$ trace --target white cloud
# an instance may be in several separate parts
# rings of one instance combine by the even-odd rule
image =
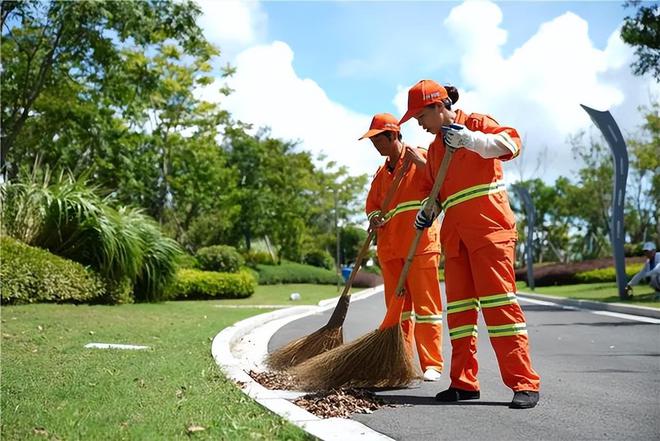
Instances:
[[[230,111],[234,118],[251,123],[256,127],[269,126],[273,137],[301,141],[300,147],[316,154],[323,153],[341,165],[347,165],[353,174],[373,173],[382,160],[369,142],[357,140],[368,128],[372,116],[357,113],[331,100],[320,86],[314,80],[299,77],[292,67],[294,53],[286,43],[276,41],[270,44],[250,47],[239,54],[233,62],[237,70],[236,75],[228,80],[227,84],[236,91],[222,100],[223,107]],[[214,85],[205,91],[206,99],[220,99],[213,96],[219,85]]]
[[[260,3],[256,1],[226,0],[196,0],[202,9],[203,14],[199,21],[199,25],[203,28],[206,36],[212,43],[220,45],[223,50],[238,47],[245,47],[258,41],[264,37],[267,26],[267,15],[262,9]]]
[[[565,142],[568,135],[582,129],[592,129],[591,120],[578,104],[584,104],[600,110],[610,109],[624,133],[635,131],[641,120],[637,107],[649,103],[649,92],[657,97],[660,92],[659,84],[648,78],[633,77],[628,66],[633,58],[633,51],[621,41],[617,30],[611,35],[604,50],[595,48],[588,34],[588,23],[577,15],[568,12],[543,24],[534,35],[507,58],[503,57],[501,49],[506,41],[507,33],[501,28],[502,12],[495,3],[468,1],[452,9],[444,23],[452,44],[461,50],[460,67],[461,77],[454,82],[460,85],[461,97],[457,107],[467,111],[491,114],[503,124],[516,127],[526,140],[526,154],[535,157],[547,146],[552,161],[547,166],[545,178],[552,180],[559,174],[570,174],[566,164],[573,164],[570,148]],[[406,93],[405,88],[397,92],[394,100],[400,112],[405,111]],[[416,130],[410,137],[419,137],[421,130]]]

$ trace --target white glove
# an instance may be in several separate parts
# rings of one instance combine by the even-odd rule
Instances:
[[[446,146],[451,149],[466,148],[477,153],[484,158],[496,158],[506,154],[510,154],[511,151],[504,142],[495,135],[471,130],[460,124],[454,123],[448,126],[443,126],[444,140]]]
[[[472,145],[473,143],[470,135],[471,131],[464,126],[460,124],[453,123],[448,126],[443,126],[442,129],[444,136],[444,142],[447,147],[453,149],[468,147],[468,144]]]

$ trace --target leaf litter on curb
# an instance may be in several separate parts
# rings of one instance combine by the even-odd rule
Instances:
[[[321,418],[341,417],[346,418],[355,413],[370,413],[382,407],[394,407],[394,404],[388,403],[368,390],[352,388],[343,388],[336,390],[322,391],[308,394],[293,400],[294,404]],[[260,384],[268,389],[287,390],[297,390],[297,385],[294,377],[284,372],[258,372],[251,370],[248,374]]]
[[[341,388],[343,389],[318,392],[306,395],[296,399],[293,403],[305,409],[316,416],[323,418],[330,418],[334,417],[347,418],[352,414],[356,413],[369,414],[378,409],[384,407],[394,407],[394,405],[386,402],[382,399],[376,396],[371,392],[364,389],[346,388]]]

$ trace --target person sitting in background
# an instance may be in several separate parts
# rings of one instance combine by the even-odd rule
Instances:
[[[643,250],[647,260],[644,266],[628,283],[626,287],[626,292],[630,295],[632,295],[632,286],[636,285],[643,279],[649,277],[649,284],[655,291],[655,298],[660,300],[660,252],[656,252],[656,245],[652,242],[646,242],[643,246]]]

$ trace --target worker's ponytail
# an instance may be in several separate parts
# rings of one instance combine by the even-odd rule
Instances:
[[[459,97],[459,93],[455,86],[449,85],[445,85],[444,88],[446,89],[448,96],[451,101],[451,104],[455,104],[458,101]]]

